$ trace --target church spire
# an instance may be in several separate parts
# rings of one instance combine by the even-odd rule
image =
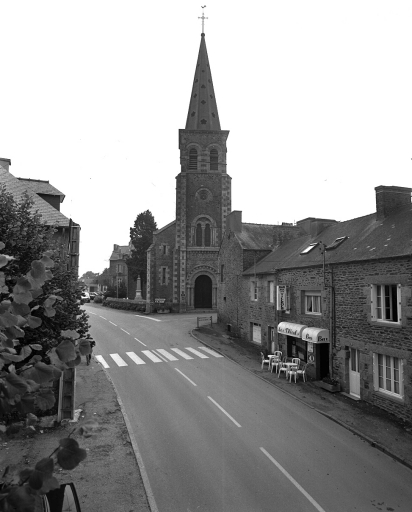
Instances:
[[[205,34],[202,33],[197,63],[186,124],[185,130],[221,130],[211,73],[205,40]],[[202,25],[205,18],[203,16]]]

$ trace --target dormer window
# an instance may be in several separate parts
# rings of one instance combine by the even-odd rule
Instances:
[[[213,171],[217,171],[218,169],[218,152],[217,150],[213,148],[210,152],[210,170]]]
[[[189,170],[197,170],[197,161],[198,153],[196,148],[191,148],[189,152]]]
[[[325,250],[330,250],[334,249],[344,242],[347,238],[348,240],[348,236],[346,236],[342,237],[336,238],[334,242],[326,247]]]
[[[319,242],[315,243],[313,243],[311,244],[303,250],[300,254],[303,255],[308,253],[313,250],[313,249],[319,245]]]

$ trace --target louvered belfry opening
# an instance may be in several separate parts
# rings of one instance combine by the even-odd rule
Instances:
[[[198,157],[197,149],[195,148],[191,148],[189,152],[189,170],[197,170],[197,155]]]
[[[217,171],[218,169],[218,151],[215,149],[211,149],[210,154],[210,170],[213,171]]]

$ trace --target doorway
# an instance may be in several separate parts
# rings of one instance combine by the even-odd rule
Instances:
[[[210,277],[206,275],[201,275],[196,278],[195,282],[194,291],[194,308],[203,308],[212,309],[212,281]]]
[[[359,360],[359,354],[360,354],[359,350],[350,347],[349,371],[349,391],[351,395],[355,397],[360,398],[360,381]]]

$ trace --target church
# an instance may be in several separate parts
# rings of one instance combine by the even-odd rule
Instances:
[[[218,254],[227,216],[231,210],[231,179],[227,172],[226,160],[228,131],[221,129],[204,32],[202,34],[185,128],[179,130],[180,172],[176,178],[176,219],[153,233],[153,242],[147,253],[147,289],[146,294],[147,312],[152,312],[164,307],[175,312],[183,312],[198,309],[213,309],[217,307]]]

